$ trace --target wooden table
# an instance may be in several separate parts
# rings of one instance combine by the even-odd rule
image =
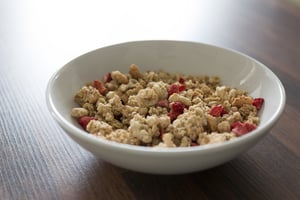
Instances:
[[[22,1],[0,1],[0,170],[0,199],[286,199],[300,199],[300,53],[300,2],[296,0],[262,0],[182,1],[152,1],[147,3],[139,1],[74,1],[68,0],[36,1],[32,0]],[[88,51],[111,44],[133,40],[147,40],[150,39],[188,40],[213,44],[241,51],[263,62],[281,79],[286,90],[287,104],[281,119],[267,136],[251,150],[228,163],[205,171],[190,174],[166,176],[144,174],[118,168],[92,155],[73,142],[54,121],[48,111],[45,102],[45,90],[47,82],[52,74],[64,64],[73,58]]]

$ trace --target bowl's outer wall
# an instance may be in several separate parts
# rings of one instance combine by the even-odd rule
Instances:
[[[49,82],[47,93],[48,106],[54,117],[73,139],[85,148],[102,157],[103,159],[119,166],[139,171],[158,173],[180,173],[204,169],[210,167],[223,163],[243,152],[255,144],[274,125],[282,111],[285,103],[285,96],[283,87],[278,78],[264,65],[249,57],[236,52],[213,46],[198,43],[169,41],[139,41],[110,46],[93,51],[83,55],[73,60],[67,64],[55,74]],[[174,155],[172,153],[159,155],[157,151],[139,151],[139,148],[128,148],[121,145],[109,145],[110,143],[106,141],[94,141],[94,138],[87,137],[87,134],[80,130],[80,127],[70,115],[70,109],[76,105],[73,100],[74,93],[87,82],[96,79],[102,79],[104,75],[113,70],[118,70],[123,72],[127,72],[129,67],[133,63],[138,65],[142,71],[153,70],[162,70],[170,72],[177,72],[187,74],[217,76],[221,77],[222,83],[229,86],[246,90],[251,95],[255,97],[262,97],[266,100],[264,106],[261,112],[261,123],[257,131],[251,135],[249,134],[232,143],[220,151],[216,148],[211,148],[208,150],[191,151]]]

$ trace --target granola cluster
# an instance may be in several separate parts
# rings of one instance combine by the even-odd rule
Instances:
[[[178,74],[173,74],[161,71],[150,71],[142,73],[136,65],[132,64],[129,68],[129,73],[123,73],[119,71],[113,71],[109,73],[101,80],[96,80],[83,86],[74,96],[74,100],[78,103],[78,107],[72,109],[71,116],[77,119],[79,123],[88,133],[113,141],[121,143],[144,146],[179,147],[187,147],[227,141],[243,135],[255,129],[259,122],[258,112],[261,108],[264,102],[264,98],[254,98],[248,95],[246,91],[221,85],[219,77],[198,76]]]

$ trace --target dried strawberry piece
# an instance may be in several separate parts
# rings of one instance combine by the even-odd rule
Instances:
[[[199,146],[199,144],[195,142],[193,142],[192,141],[191,146]]]
[[[167,93],[168,91],[168,96],[172,95],[174,93],[179,93],[185,90],[186,90],[186,86],[184,84],[180,85],[175,83],[173,84],[168,88]]]
[[[157,106],[168,108],[169,107],[169,103],[167,99],[163,99],[163,100],[158,101]]]
[[[177,101],[170,104],[170,106],[172,111],[175,112],[182,114],[184,110],[185,106],[186,105],[181,102]]]
[[[107,83],[111,81],[112,79],[111,73],[109,73],[105,75],[103,79],[104,83]]]
[[[185,105],[181,102],[177,101],[170,104],[171,111],[168,114],[169,118],[170,116],[171,122],[175,120],[175,118],[176,120],[178,116],[184,112]]]
[[[163,136],[166,132],[166,130],[164,129],[160,129],[160,132],[159,137],[162,141]]]
[[[168,113],[168,115],[170,118],[171,122],[172,122],[177,119],[177,117],[181,114],[183,113],[180,113],[172,111]]]
[[[250,132],[256,129],[256,126],[255,125],[248,122],[243,123],[239,121],[235,122],[231,125],[232,131],[233,132],[238,136],[241,136]]]
[[[246,127],[245,128],[244,124],[238,121],[239,122],[235,122],[231,125],[232,129],[232,133],[233,132],[238,136],[244,135],[244,134],[248,133],[248,131]]]
[[[100,80],[94,80],[94,86],[100,93],[101,94],[105,94],[107,90],[106,88]]]
[[[81,116],[78,120],[78,123],[81,125],[84,130],[86,130],[87,124],[92,120],[96,120],[97,118],[96,117],[84,116],[82,118]]]
[[[249,132],[255,130],[256,129],[256,125],[255,125],[251,123],[247,122],[243,124],[245,125],[245,126]]]
[[[178,81],[179,83],[184,84],[185,80],[183,77],[180,77]]]
[[[223,106],[221,105],[215,105],[217,106],[213,106],[210,111],[209,114],[215,117],[219,117],[225,115],[223,114],[227,114],[227,112]]]
[[[254,98],[252,104],[252,105],[256,107],[257,110],[260,110],[264,102],[264,99],[262,98]]]
[[[178,89],[179,91],[180,92],[181,92],[185,90],[186,90],[186,85],[180,85]]]
[[[179,85],[177,84],[173,84],[168,88],[167,93],[168,91],[168,96],[170,96],[174,93],[179,93]]]

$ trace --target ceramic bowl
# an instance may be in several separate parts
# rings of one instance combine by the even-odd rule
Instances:
[[[278,77],[265,65],[246,55],[236,51],[202,43],[179,41],[135,41],[105,47],[89,52],[74,59],[58,70],[50,79],[47,87],[46,98],[48,108],[54,118],[70,137],[81,146],[106,161],[114,165],[131,170],[148,173],[161,174],[176,174],[194,172],[214,167],[235,158],[252,147],[266,135],[278,120],[285,106],[285,91]],[[141,71],[152,70],[163,70],[169,72],[178,72],[186,74],[212,75],[220,77],[223,85],[234,87],[248,91],[251,96],[264,98],[265,102],[263,107],[260,111],[261,122],[257,129],[250,133],[236,139],[222,143],[191,147],[165,148],[155,148],[121,144],[92,136],[86,133],[70,115],[71,108],[76,106],[73,97],[76,91],[88,81],[101,78],[110,71],[117,70],[127,73],[129,66],[134,63],[139,66]]]

